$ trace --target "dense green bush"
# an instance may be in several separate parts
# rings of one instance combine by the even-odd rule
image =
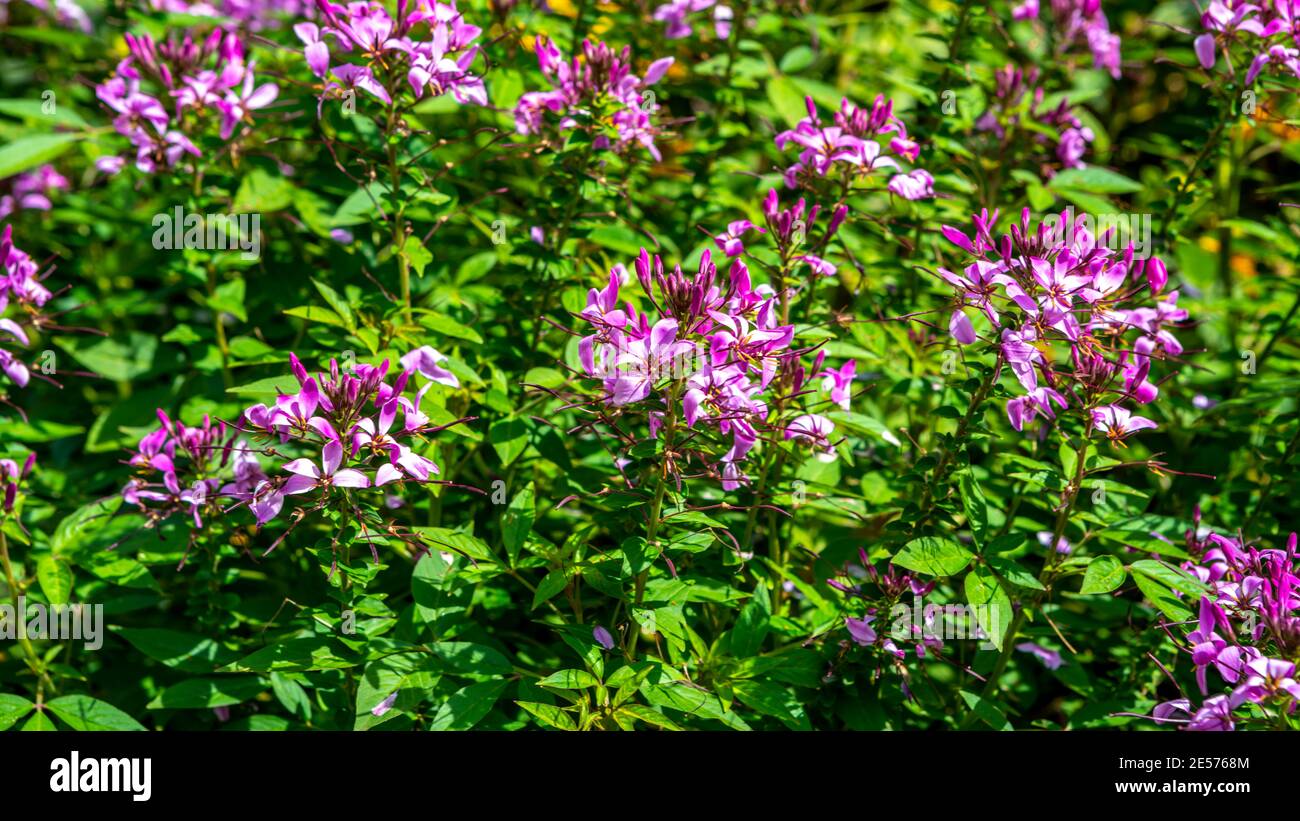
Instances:
[[[0,262],[0,478],[3,482],[0,728],[299,729],[586,729],[1285,728],[1292,722],[1300,646],[1296,561],[1297,307],[1300,3],[1111,2],[595,2],[588,0],[363,3],[14,0],[0,6]]]

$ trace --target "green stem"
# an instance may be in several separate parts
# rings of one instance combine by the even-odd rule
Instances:
[[[1075,476],[1066,491],[1066,497],[1058,511],[1051,541],[1048,546],[1049,553],[1038,576],[1039,582],[1043,584],[1044,590],[1035,594],[1029,605],[1023,605],[1013,618],[1012,622],[1003,637],[1002,648],[980,694],[981,699],[988,699],[997,688],[999,680],[1007,665],[1015,646],[1015,636],[1023,626],[1029,610],[1038,606],[1046,592],[1047,584],[1058,563],[1059,555],[1054,549],[1061,539],[1082,487],[1085,472],[1087,449],[1090,441],[1091,425],[1089,425],[1076,451]],[[960,728],[966,728],[976,717],[972,710],[963,721]]]
[[[20,644],[24,652],[24,661],[41,682],[49,687],[51,691],[58,691],[45,669],[27,635],[23,626],[25,615],[21,612],[20,589],[12,567],[6,535],[0,528],[0,563],[8,586],[16,620]]]

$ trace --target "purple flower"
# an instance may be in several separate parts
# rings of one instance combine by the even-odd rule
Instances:
[[[1232,717],[1233,706],[1226,695],[1216,695],[1206,700],[1201,707],[1192,717],[1187,726],[1187,730],[1200,731],[1233,731],[1235,726]]]
[[[714,237],[714,241],[720,251],[730,257],[735,257],[744,253],[744,247],[742,239],[744,234],[752,230],[756,230],[761,233],[765,232],[764,228],[756,226],[748,220],[742,220],[729,223],[727,231]]]
[[[372,715],[376,717],[380,717],[390,711],[398,697],[400,691],[394,691],[377,704],[371,711]]]
[[[862,619],[850,618],[845,619],[846,626],[853,641],[862,646],[869,646],[877,640],[877,632],[869,625],[874,619],[874,615],[869,615]]]
[[[825,417],[817,414],[803,414],[790,421],[785,428],[783,439],[809,442],[817,452],[818,461],[829,462],[836,460],[835,450],[829,439],[835,428],[833,422]]]
[[[930,173],[923,169],[915,169],[910,172],[894,176],[889,182],[888,187],[890,191],[907,200],[918,200],[934,197],[934,179]]]
[[[1205,33],[1195,38],[1194,45],[1194,49],[1199,62],[1204,69],[1211,69],[1215,65],[1216,59],[1216,51],[1217,47],[1214,35],[1209,33]]]
[[[434,382],[454,388],[458,388],[461,384],[455,374],[441,366],[441,362],[447,361],[447,357],[441,354],[430,346],[423,346],[408,353],[399,360],[402,366],[407,372],[417,372]]]
[[[839,369],[827,369],[824,373],[821,385],[821,389],[830,393],[832,401],[845,411],[850,410],[851,390],[852,383],[855,377],[856,360],[849,360]]]
[[[1016,649],[1021,652],[1030,653],[1039,659],[1048,670],[1055,670],[1062,666],[1064,662],[1059,653],[1032,642],[1027,642],[1016,645]]]
[[[952,313],[949,323],[949,333],[956,341],[963,345],[968,345],[974,343],[977,337],[972,323],[968,316],[959,309]]]
[[[292,495],[304,493],[319,488],[333,487],[352,488],[366,488],[370,483],[366,475],[355,469],[340,469],[343,453],[342,445],[336,440],[331,440],[324,445],[320,466],[308,459],[296,459],[284,465],[284,470],[294,475],[289,478],[282,489],[283,495]]]
[[[1157,424],[1151,420],[1140,416],[1133,416],[1130,411],[1114,404],[1093,409],[1092,414],[1092,420],[1095,427],[1102,432],[1112,441],[1117,443],[1128,436],[1140,430],[1157,428]]]
[[[593,638],[603,649],[608,650],[614,649],[615,644],[612,634],[604,627],[599,625],[593,628]]]

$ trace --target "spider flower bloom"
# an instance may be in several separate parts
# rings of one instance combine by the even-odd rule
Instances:
[[[1144,417],[1132,415],[1130,411],[1117,405],[1109,405],[1092,410],[1092,419],[1094,426],[1114,442],[1118,442],[1142,429],[1154,429],[1158,427],[1156,423]]]
[[[402,367],[409,372],[416,372],[428,379],[439,384],[458,389],[460,382],[453,372],[440,365],[448,358],[429,346],[422,346],[403,356],[400,360]]]
[[[742,255],[745,249],[742,239],[745,233],[755,230],[762,234],[766,229],[754,225],[748,220],[742,220],[729,223],[727,231],[714,237],[714,242],[720,250],[729,257],[734,257]]]
[[[554,87],[550,91],[525,93],[517,103],[514,113],[517,133],[534,134],[545,132],[551,122],[559,132],[581,127],[592,131],[592,145],[598,149],[610,148],[624,154],[633,144],[643,146],[655,161],[662,159],[655,142],[660,133],[652,118],[660,107],[647,90],[664,77],[674,58],[666,57],[652,62],[641,77],[633,73],[629,47],[617,53],[603,42],[583,41],[581,55],[567,61],[554,42],[539,36],[534,47],[541,70]],[[547,116],[548,112],[558,117],[558,122]]]
[[[187,33],[157,43],[148,35],[125,34],[128,56],[119,63],[114,74],[96,87],[96,96],[115,113],[114,128],[136,148],[136,167],[145,174],[176,167],[186,155],[202,156],[194,140],[211,136],[211,124],[219,122],[219,136],[224,142],[233,138],[239,125],[253,125],[253,112],[265,108],[279,96],[276,83],[256,83],[254,63],[244,60],[245,48],[240,35],[217,28],[199,40]],[[116,173],[124,164],[124,157],[111,157],[98,160],[97,167],[106,173]],[[170,114],[163,100],[175,101]]]
[[[778,133],[775,138],[776,147],[781,150],[792,144],[801,148],[797,162],[787,168],[783,175],[789,187],[842,172],[856,178],[865,178],[880,170],[900,168],[900,160],[913,163],[919,158],[919,145],[908,137],[906,126],[893,112],[893,102],[882,96],[877,97],[869,109],[858,107],[843,98],[840,110],[834,114],[834,124],[824,124],[811,97],[805,99],[808,116],[796,123],[794,128]],[[892,193],[910,200],[933,197],[933,177],[922,168],[894,175],[887,187]],[[888,140],[887,148],[881,145],[881,140]]]
[[[336,440],[330,440],[323,448],[320,465],[308,459],[296,459],[283,466],[284,470],[294,475],[289,478],[282,491],[284,495],[294,495],[325,487],[364,488],[369,485],[369,479],[360,471],[348,468],[340,469],[343,455],[342,445]]]
[[[817,414],[804,414],[793,419],[786,426],[783,436],[788,440],[793,439],[811,444],[816,452],[819,461],[830,462],[836,459],[834,447],[829,438],[835,428],[834,423],[825,417]]]

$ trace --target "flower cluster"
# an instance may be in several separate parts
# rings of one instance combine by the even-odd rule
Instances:
[[[191,516],[196,529],[203,528],[203,516],[220,513],[222,497],[240,497],[267,480],[254,454],[235,442],[238,431],[205,415],[201,425],[192,427],[171,419],[165,411],[157,409],[160,428],[142,438],[128,462],[137,472],[120,491],[123,500],[145,512],[153,526],[179,513]]]
[[[1284,71],[1300,79],[1300,3],[1295,0],[1275,0],[1258,4],[1229,0],[1213,0],[1200,17],[1205,32],[1194,40],[1194,49],[1201,66],[1208,70],[1215,67],[1219,53],[1224,56],[1230,72],[1235,72],[1232,58],[1235,54],[1252,55],[1245,79],[1246,86],[1253,84],[1262,71],[1271,66],[1276,71]]]
[[[433,461],[416,453],[413,446],[434,429],[419,406],[433,381],[455,387],[458,379],[439,364],[444,358],[431,348],[421,348],[402,358],[403,369],[390,386],[385,380],[390,366],[387,359],[378,366],[357,364],[352,374],[343,373],[335,359],[330,362],[329,374],[310,375],[295,355],[290,355],[290,365],[300,387],[296,393],[279,395],[274,405],[256,404],[246,409],[241,419],[248,430],[281,445],[292,442],[300,450],[312,454],[311,458],[295,458],[279,466],[285,474],[259,484],[248,493],[235,497],[248,504],[260,525],[278,516],[287,496],[313,493],[317,509],[330,503],[334,488],[361,489],[408,481],[425,482],[440,471]],[[412,400],[402,394],[417,371],[430,380]],[[273,446],[266,453],[279,457]],[[400,411],[403,424],[395,426]]]
[[[716,36],[720,41],[730,38],[734,12],[731,7],[715,0],[672,0],[655,8],[654,19],[665,23],[664,37],[671,40],[689,37],[693,32],[691,17],[710,10]]]
[[[1195,513],[1195,527],[1187,532],[1187,552],[1192,558],[1181,566],[1208,587],[1208,594],[1200,597],[1196,626],[1182,641],[1174,639],[1180,650],[1190,654],[1201,696],[1209,695],[1208,675],[1211,670],[1233,690],[1207,697],[1196,710],[1188,697],[1157,704],[1153,714],[1161,722],[1183,721],[1190,730],[1233,730],[1237,721],[1273,719],[1294,714],[1300,694],[1294,660],[1300,653],[1300,577],[1297,562],[1297,534],[1291,533],[1285,550],[1254,548],[1228,536],[1200,531],[1200,510]],[[1248,711],[1236,712],[1247,704],[1254,706]],[[1179,712],[1191,716],[1185,719],[1174,718]]]
[[[159,428],[141,439],[128,463],[138,471],[121,490],[122,499],[147,514],[151,528],[181,512],[192,518],[196,532],[204,527],[204,518],[246,505],[260,527],[279,516],[287,497],[309,494],[315,511],[337,502],[353,512],[364,531],[365,518],[349,497],[332,491],[377,488],[406,481],[425,482],[438,473],[436,463],[415,453],[412,446],[425,435],[440,429],[430,426],[429,417],[420,411],[420,402],[434,382],[454,387],[460,385],[456,377],[439,364],[446,358],[428,346],[402,357],[403,369],[391,385],[386,382],[388,360],[378,366],[356,365],[353,375],[342,373],[336,360],[331,360],[329,373],[312,376],[294,354],[290,354],[291,369],[300,387],[295,394],[281,394],[274,405],[257,404],[245,409],[238,426],[204,417],[201,426],[187,427],[158,409]],[[430,380],[412,399],[401,394],[417,372]],[[267,476],[262,460],[286,459],[275,476]],[[279,449],[288,443],[311,457],[287,459]],[[403,424],[394,427],[400,410]],[[242,433],[252,438],[252,442],[239,438]]]
[[[974,238],[955,228],[942,226],[943,236],[975,259],[959,275],[940,267],[939,276],[956,290],[956,307],[949,320],[949,333],[964,346],[979,338],[965,307],[977,308],[991,326],[989,341],[1013,372],[1024,393],[1008,402],[1006,410],[1013,427],[1019,431],[1039,414],[1053,420],[1057,409],[1075,404],[1089,412],[1090,426],[1115,443],[1155,423],[1117,404],[1128,399],[1144,405],[1156,399],[1158,387],[1148,378],[1153,360],[1180,355],[1182,348],[1168,328],[1187,318],[1187,311],[1177,308],[1177,290],[1147,306],[1125,307],[1144,293],[1149,297],[1159,293],[1167,282],[1167,271],[1160,258],[1136,259],[1131,241],[1121,255],[1107,246],[1111,233],[1096,237],[1068,211],[1043,221],[1032,232],[1028,208],[1009,233],[996,240],[992,234],[998,212],[973,216]],[[1053,344],[1068,349],[1068,361],[1061,364],[1053,360]]]
[[[784,171],[786,185],[792,188],[828,176],[833,171],[847,183],[855,179],[868,177],[879,169],[899,170],[889,181],[888,190],[904,199],[915,200],[933,197],[934,178],[927,170],[917,168],[909,172],[901,172],[900,159],[915,164],[920,154],[919,144],[908,136],[906,126],[893,112],[893,103],[882,95],[876,98],[870,109],[860,108],[843,99],[831,125],[822,123],[813,99],[806,96],[807,116],[792,129],[781,132],[775,138],[777,148],[783,151],[790,142],[800,147],[799,160]],[[880,144],[887,139],[887,148]]]
[[[185,156],[202,156],[195,140],[202,140],[218,129],[221,141],[230,140],[239,126],[252,124],[252,112],[269,106],[278,96],[278,86],[272,83],[256,85],[254,62],[245,60],[245,45],[239,34],[219,28],[197,39],[189,33],[157,43],[147,34],[124,36],[130,55],[120,62],[113,76],[96,87],[97,97],[116,113],[114,128],[134,145],[136,167],[146,174],[176,167]],[[126,157],[108,155],[97,160],[96,165],[104,173],[115,174],[125,166]]]
[[[0,221],[21,209],[47,211],[52,208],[51,196],[57,192],[69,190],[69,181],[50,165],[46,164],[34,170],[22,173],[13,178],[8,193],[0,195]]]
[[[655,141],[661,132],[651,116],[660,109],[653,96],[644,91],[661,79],[674,61],[670,56],[650,63],[643,77],[633,74],[629,47],[617,52],[602,42],[583,41],[581,55],[568,60],[551,40],[540,36],[534,46],[541,71],[551,83],[553,90],[529,92],[522,95],[514,110],[516,129],[520,134],[537,134],[544,130],[547,112],[557,116],[559,131],[583,127],[592,131],[592,146],[597,149],[613,148],[621,153],[633,144],[642,145],[655,160],[662,159]]]
[[[463,104],[488,105],[484,81],[470,71],[479,49],[474,43],[482,29],[467,22],[454,5],[423,0],[399,3],[395,19],[380,2],[352,2],[342,5],[316,0],[323,24],[300,22],[293,29],[305,46],[304,55],[312,74],[324,81],[320,99],[345,99],[361,90],[390,106],[402,86],[408,83],[416,101],[426,93],[436,97],[450,92],[455,100]],[[333,64],[340,54],[348,55],[348,62]]]
[[[37,265],[30,256],[15,246],[12,239],[12,226],[6,226],[0,237],[0,343],[10,339],[23,346],[31,344],[24,324],[39,328],[44,321],[41,310],[52,295],[40,282]],[[0,372],[20,387],[25,387],[30,380],[30,372],[26,364],[10,350],[0,345]],[[13,316],[7,314],[11,304],[16,310]]]
[[[860,564],[849,564],[844,571],[845,582],[832,577],[825,583],[847,596],[850,603],[860,612],[860,616],[846,616],[844,621],[850,640],[861,647],[874,648],[880,657],[888,661],[903,678],[903,690],[907,693],[908,670],[902,662],[908,657],[909,647],[899,647],[899,642],[913,645],[915,658],[922,659],[936,655],[944,648],[944,634],[981,639],[985,635],[979,625],[968,621],[960,607],[946,607],[940,604],[924,604],[924,598],[935,589],[935,581],[924,582],[890,564],[881,572],[870,559],[865,549],[859,548]],[[951,618],[960,623],[945,625],[945,621]],[[889,621],[885,623],[881,614],[885,614]]]
[[[976,130],[994,135],[999,144],[998,155],[1003,156],[1019,142],[1026,142],[1038,152],[1053,142],[1048,133],[1055,132],[1055,165],[1049,160],[1043,161],[1041,171],[1042,177],[1051,178],[1060,169],[1084,167],[1082,159],[1095,135],[1073,112],[1068,99],[1062,99],[1056,107],[1045,111],[1040,110],[1045,90],[1036,84],[1039,76],[1038,68],[1031,68],[1027,71],[1008,65],[996,72],[994,90],[987,109],[975,122]]]
[[[1083,45],[1091,51],[1095,68],[1104,69],[1117,80],[1120,75],[1120,57],[1121,40],[1119,36],[1111,32],[1107,18],[1101,7],[1101,0],[1050,0],[1050,11],[1057,54],[1061,55],[1077,45]],[[1040,13],[1040,0],[1025,0],[1013,8],[1012,15],[1015,20],[1038,20]]]
[[[733,260],[726,282],[721,282],[710,252],[705,251],[694,276],[686,276],[679,265],[667,273],[660,258],[643,249],[635,264],[637,278],[653,310],[640,313],[631,302],[619,303],[620,276],[613,270],[605,289],[591,289],[582,316],[593,330],[579,342],[579,357],[587,376],[603,378],[602,402],[615,410],[649,400],[649,433],[657,437],[666,414],[679,415],[691,431],[715,430],[730,446],[721,456],[701,449],[697,454],[712,475],[720,476],[724,490],[732,490],[749,481],[741,466],[768,426],[769,405],[774,395],[796,394],[819,379],[836,404],[847,408],[855,363],[823,372],[824,352],[820,352],[810,371],[799,364],[799,352],[790,350],[795,327],[778,319],[777,295],[769,285],[752,286],[748,268],[742,260]],[[821,459],[834,459],[833,422],[823,415],[797,412],[778,426],[784,438],[809,446]]]

